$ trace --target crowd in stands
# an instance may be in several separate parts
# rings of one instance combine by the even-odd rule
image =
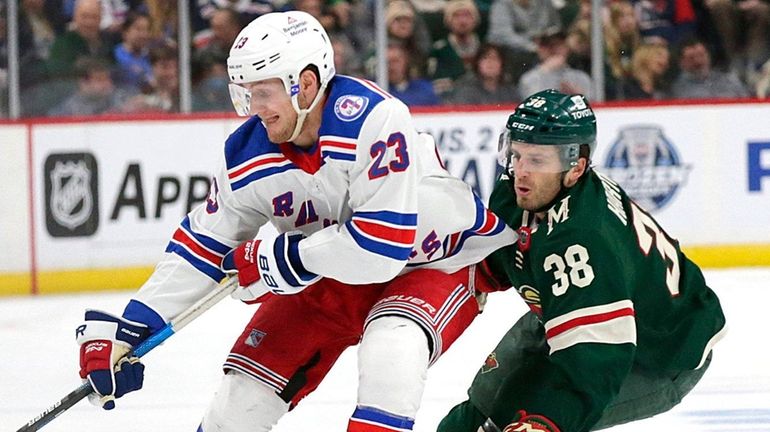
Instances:
[[[595,96],[598,91],[591,78],[591,0],[386,0],[384,15],[388,38],[387,51],[389,91],[412,107],[451,104],[512,104],[545,87]],[[31,116],[142,112],[172,112],[179,111],[178,2],[170,0],[19,0],[20,81],[23,115]],[[770,90],[770,0],[606,0],[602,11],[604,44],[604,92],[607,100],[658,100],[674,98],[766,98]],[[376,78],[374,0],[190,0],[192,47],[192,104],[195,111],[229,111],[226,60],[230,46],[243,26],[257,16],[273,11],[299,9],[318,17],[332,39],[338,73]],[[0,2],[0,92],[7,91],[8,59],[6,0]]]

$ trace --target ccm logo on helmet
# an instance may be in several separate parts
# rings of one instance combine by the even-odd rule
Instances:
[[[529,131],[534,130],[534,126],[532,125],[527,124],[518,122],[514,122],[511,124],[511,128],[515,128],[520,130]]]

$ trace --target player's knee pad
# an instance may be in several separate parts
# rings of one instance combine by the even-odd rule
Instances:
[[[425,384],[430,355],[427,337],[419,325],[410,319],[394,316],[385,316],[372,321],[367,325],[359,349],[359,378],[358,405],[375,408],[395,415],[414,418],[420,403]]]
[[[270,431],[284,413],[288,412],[288,404],[277,395],[274,390],[236,371],[229,371],[223,378],[219,388],[216,393],[205,414],[199,430],[203,432],[265,432]]]

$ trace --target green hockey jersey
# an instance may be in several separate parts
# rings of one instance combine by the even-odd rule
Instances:
[[[587,431],[601,416],[603,409],[612,401],[632,367],[650,370],[679,371],[699,368],[723,332],[725,320],[718,298],[706,284],[700,269],[682,253],[677,242],[665,233],[652,217],[631,200],[615,181],[590,169],[577,183],[559,198],[540,221],[533,213],[518,207],[510,179],[504,176],[498,182],[490,199],[490,209],[521,235],[517,243],[497,251],[486,260],[496,278],[517,291],[543,324],[548,352],[543,359],[521,369],[521,376],[511,377],[521,391],[504,397],[506,408],[544,415],[556,422],[563,432]]]

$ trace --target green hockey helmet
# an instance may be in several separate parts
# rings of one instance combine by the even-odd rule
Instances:
[[[558,169],[552,164],[548,165],[526,164],[527,169],[537,171],[566,171],[577,164],[581,145],[588,145],[592,154],[596,144],[596,118],[584,95],[561,93],[553,88],[535,93],[522,102],[508,118],[505,131],[501,134],[499,143],[500,163],[509,169],[515,169],[514,161],[522,161],[519,149],[536,146],[554,146],[558,151]]]

